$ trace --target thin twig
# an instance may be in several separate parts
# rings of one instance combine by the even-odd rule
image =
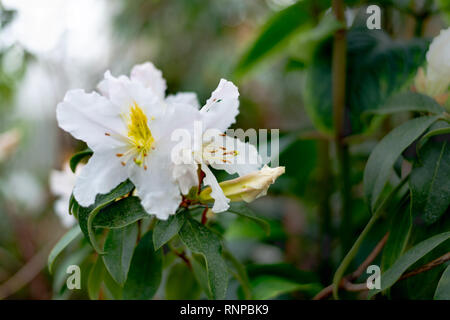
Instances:
[[[429,270],[448,261],[450,261],[450,251],[442,256],[410,272],[406,273],[401,276],[399,280],[402,280],[411,277]]]
[[[356,291],[347,289],[356,286],[351,282],[360,277],[367,268],[378,255],[381,251],[385,244],[388,238],[389,234],[390,233],[386,233],[385,235],[379,242],[368,256],[358,268],[352,273],[342,278],[340,283],[339,288],[343,288],[349,291]],[[328,297],[332,294],[333,290],[333,283],[325,288],[314,297],[313,300],[320,300],[324,299]],[[367,284],[363,284],[364,286]]]

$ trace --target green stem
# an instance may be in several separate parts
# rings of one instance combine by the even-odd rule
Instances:
[[[355,242],[350,250],[344,258],[337,270],[334,276],[333,281],[333,297],[338,300],[338,294],[339,284],[346,270],[353,259],[357,253],[363,241],[375,223],[384,211],[385,209],[398,192],[401,190],[404,185],[408,180],[409,176],[405,176],[402,180],[388,195],[376,210],[373,214],[371,218],[362,232],[358,238]]]

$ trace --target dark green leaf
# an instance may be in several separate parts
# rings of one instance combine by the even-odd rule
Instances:
[[[205,257],[209,284],[213,298],[216,299],[225,299],[229,277],[227,266],[221,254],[222,248],[220,240],[217,235],[195,220],[190,218],[186,220],[183,226],[180,230],[179,235],[182,240],[191,251],[201,254]]]
[[[397,259],[401,256],[405,249],[408,241],[412,225],[410,205],[396,212],[392,220],[388,239],[382,253],[382,265],[381,269],[384,271],[391,267]]]
[[[93,228],[93,223],[94,219],[101,209],[105,207],[113,202],[118,198],[128,194],[134,189],[134,185],[128,180],[119,185],[107,194],[100,194],[96,196],[96,199],[94,204],[88,207],[79,207],[78,212],[78,216],[80,227],[83,232],[85,236],[90,242],[93,247],[98,253],[102,253],[95,240],[95,236]]]
[[[53,248],[48,257],[48,264],[49,272],[52,273],[53,271],[53,265],[56,259],[63,250],[73,241],[81,234],[81,230],[79,226],[77,225],[76,225],[65,234],[58,242]]]
[[[450,266],[449,264],[443,273],[440,279],[437,287],[435,292],[434,299],[437,300],[450,300]]]
[[[200,254],[193,253],[192,256],[191,263],[194,276],[203,291],[209,299],[213,299],[209,283],[208,277],[208,273],[204,256]]]
[[[116,202],[112,205],[108,206],[100,211],[96,216],[93,222],[93,226],[96,227],[107,228],[111,229],[116,228],[122,228],[139,220],[150,216],[143,208],[140,203],[139,197],[131,196],[120,200]]]
[[[420,216],[426,223],[430,224],[436,222],[448,208],[450,204],[450,147],[448,142],[438,143],[433,141],[428,143],[422,148],[421,155],[421,163],[416,163],[410,175],[410,183],[412,206],[412,213],[413,217]]]
[[[365,168],[364,175],[364,190],[366,198],[371,209],[374,210],[380,195],[388,180],[395,162],[404,150],[411,144],[433,123],[437,120],[437,116],[427,116],[411,120],[394,129],[379,142],[372,152]]]
[[[94,153],[93,152],[91,149],[88,148],[84,150],[79,152],[72,156],[69,162],[69,165],[72,171],[73,172],[75,173],[77,165],[78,165],[80,161],[84,159],[85,157],[90,156]]]
[[[168,300],[195,300],[199,298],[201,293],[201,290],[195,278],[192,270],[184,263],[178,263],[172,266],[167,277],[167,280],[165,290],[165,298]]]
[[[106,271],[101,258],[99,257],[98,257],[89,274],[88,283],[88,294],[90,299],[93,300],[98,300],[103,280],[103,276],[105,271]]]
[[[126,281],[133,253],[134,247],[135,247],[138,235],[138,225],[134,223],[123,228],[110,230],[106,239],[104,248],[105,252],[103,259],[105,266],[112,277],[118,284],[123,285]]]
[[[238,215],[249,219],[255,222],[256,223],[265,231],[266,235],[270,235],[270,226],[268,222],[264,220],[257,216],[256,215],[245,203],[239,202],[241,203],[231,203],[229,208],[227,212],[233,213]]]
[[[152,231],[146,233],[139,243],[134,252],[128,274],[127,280],[124,286],[123,293],[123,298],[126,300],[147,300],[152,298],[156,292],[160,284],[162,275],[162,253],[160,249],[155,252],[152,239]]]
[[[183,210],[184,211],[178,212],[174,215],[170,216],[167,220],[157,220],[153,233],[153,240],[156,251],[158,249],[174,237],[180,230],[184,223],[186,219],[186,215],[187,211]]]
[[[414,39],[407,42],[394,40],[382,31],[362,29],[350,29],[347,34],[347,68],[346,97],[348,128],[352,131],[345,134],[355,134],[366,132],[379,122],[373,121],[368,124],[361,121],[361,116],[365,111],[377,109],[393,94],[400,91],[416,72],[418,68],[423,62],[427,48],[427,41]],[[333,42],[331,38],[316,50],[313,61],[307,69],[305,88],[305,109],[317,128],[327,133],[333,133],[332,74],[332,48]]]
[[[421,242],[409,250],[404,254],[385,272],[381,274],[381,289],[375,290],[369,292],[369,296],[372,296],[391,287],[401,276],[405,271],[417,261],[432,250],[442,243],[450,238],[450,232],[444,232]]]
[[[268,55],[288,44],[290,39],[303,28],[311,28],[312,16],[309,11],[309,7],[311,6],[311,1],[306,0],[304,1],[300,1],[284,9],[277,13],[265,24],[256,40],[252,44],[248,50],[244,54],[240,60],[236,68],[235,73],[239,77],[245,74],[261,60]]]

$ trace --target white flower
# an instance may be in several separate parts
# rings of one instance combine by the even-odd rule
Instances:
[[[215,212],[221,212],[227,210],[229,206],[230,199],[226,197],[217,180],[209,167],[220,170],[224,170],[231,175],[236,173],[240,176],[245,175],[258,170],[261,166],[262,161],[255,147],[249,143],[245,143],[238,139],[228,136],[223,133],[230,125],[234,123],[239,111],[238,89],[233,83],[224,79],[221,79],[217,89],[213,91],[211,96],[203,107],[198,111],[202,118],[201,127],[201,132],[199,136],[194,134],[193,141],[190,141],[191,147],[183,150],[189,157],[188,161],[177,165],[174,170],[175,177],[178,181],[181,190],[183,194],[187,194],[190,188],[198,185],[198,177],[197,172],[198,164],[205,175],[204,180],[204,184],[211,187],[211,197],[215,200],[212,210]],[[198,105],[198,101],[194,104]]]
[[[164,99],[166,84],[160,72],[150,62],[132,68],[130,79],[124,75],[116,78],[106,71],[104,80],[99,84],[100,93],[86,93],[82,90],[72,90],[67,93],[63,101],[57,107],[57,119],[60,127],[78,139],[85,141],[94,153],[77,178],[73,192],[76,199],[81,206],[88,206],[94,203],[96,195],[106,193],[125,180],[130,179],[136,187],[136,191],[145,210],[161,219],[167,219],[169,215],[174,214],[181,201],[181,197],[178,185],[173,175],[173,166],[170,155],[174,143],[170,139],[172,131],[179,128],[189,128],[199,117],[198,110],[185,100],[187,94]]]
[[[57,197],[57,199],[54,204],[54,210],[63,225],[68,228],[75,224],[76,220],[73,216],[68,213],[70,199],[77,177],[82,169],[84,165],[80,164],[78,166],[75,173],[72,172],[70,168],[68,163],[65,163],[63,170],[52,170],[50,174],[49,181],[50,190],[53,195]]]
[[[426,73],[421,67],[419,70],[415,80],[415,85],[418,91],[429,95],[433,97],[438,97],[446,93],[450,84],[450,28],[445,30],[441,30],[440,34],[436,37],[433,40],[426,55],[427,63]]]

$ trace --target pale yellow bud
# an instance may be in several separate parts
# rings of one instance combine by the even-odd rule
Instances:
[[[225,195],[228,198],[233,202],[241,201],[250,202],[258,198],[267,194],[267,191],[271,184],[275,182],[277,178],[285,172],[285,168],[281,167],[271,168],[266,165],[259,171],[242,176],[238,178],[222,182],[219,184]],[[213,201],[211,195],[211,188],[207,187],[200,193],[199,198],[201,202],[208,202]]]

